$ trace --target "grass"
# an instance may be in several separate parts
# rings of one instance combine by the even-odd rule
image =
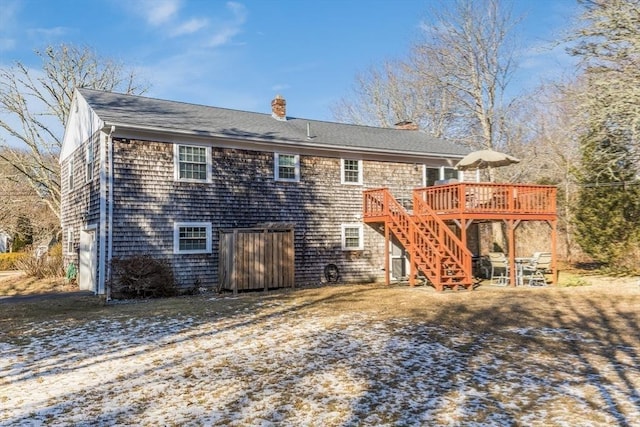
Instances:
[[[78,290],[77,285],[70,283],[61,277],[53,278],[39,279],[27,276],[23,273],[19,272],[5,272],[3,276],[0,276],[0,296],[25,295],[59,292],[65,292]]]
[[[476,290],[436,292],[428,287],[369,285],[344,285],[233,295],[204,295],[106,304],[101,297],[83,296],[0,304],[0,344],[23,350],[19,360],[48,375],[14,377],[44,391],[55,381],[64,381],[66,372],[82,371],[87,379],[99,374],[107,377],[82,390],[87,401],[74,403],[75,394],[52,396],[49,405],[63,418],[86,405],[99,421],[103,402],[108,403],[121,396],[130,396],[129,409],[113,415],[125,425],[141,418],[146,425],[155,422],[147,408],[178,414],[194,402],[220,418],[211,424],[261,424],[265,419],[272,423],[323,425],[411,425],[407,414],[431,411],[433,418],[426,424],[457,425],[640,425],[640,285],[637,278],[610,278],[563,271],[558,287],[512,288],[481,286]],[[94,336],[90,344],[59,346],[59,336]],[[19,421],[55,422],[36,412]],[[187,419],[165,415],[165,424],[188,424]],[[393,406],[407,403],[407,394],[421,404],[412,408]],[[54,363],[39,359],[40,350],[52,352]],[[14,395],[4,395],[7,406],[14,403]],[[305,423],[304,414],[322,418]],[[151,341],[128,342],[149,335]],[[437,409],[430,405],[439,397]],[[423,360],[425,353],[436,360]]]

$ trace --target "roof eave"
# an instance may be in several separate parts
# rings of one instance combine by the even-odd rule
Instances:
[[[228,134],[202,131],[198,132],[183,130],[169,129],[157,127],[133,125],[111,121],[104,121],[104,129],[108,132],[112,126],[116,127],[116,136],[124,131],[135,132],[143,134],[148,134],[153,137],[158,137],[162,135],[169,135],[188,138],[199,139],[209,139],[214,138],[229,141],[239,142],[246,141],[254,144],[269,145],[278,145],[291,148],[302,148],[310,150],[323,150],[337,152],[346,152],[355,153],[385,155],[393,157],[420,157],[442,159],[462,159],[466,154],[458,154],[427,152],[422,152],[391,149],[385,149],[369,147],[361,147],[342,145],[335,145],[318,142],[311,142],[300,140],[266,139],[238,136],[236,137]]]

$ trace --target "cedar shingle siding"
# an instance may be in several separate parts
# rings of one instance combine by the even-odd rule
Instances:
[[[413,165],[364,161],[364,186],[340,184],[340,158],[300,156],[300,182],[274,181],[274,153],[218,148],[212,148],[212,183],[179,182],[174,180],[174,146],[170,143],[133,140],[124,142],[116,139],[114,143],[114,182],[113,257],[123,257],[143,253],[170,260],[179,283],[187,288],[197,282],[203,286],[214,287],[218,281],[218,229],[254,227],[263,223],[285,223],[293,225],[295,240],[295,271],[297,284],[316,283],[321,280],[325,266],[330,262],[339,266],[343,281],[368,281],[383,278],[383,237],[376,231],[365,226],[365,251],[343,251],[341,247],[341,223],[360,223],[363,189],[388,186],[396,195],[410,197],[411,190],[422,183],[421,168],[416,171]],[[212,222],[213,232],[213,254],[173,254],[173,222]]]
[[[85,141],[80,147],[75,150],[69,158],[61,163],[61,189],[62,193],[61,208],[61,220],[63,232],[63,254],[65,266],[72,262],[77,266],[79,262],[78,255],[78,250],[80,231],[86,224],[94,224],[98,221],[99,209],[99,150],[100,146],[98,133],[91,137],[90,141]],[[87,150],[91,140],[94,156],[94,161],[92,165],[93,173],[90,180],[87,180]],[[73,241],[71,245],[74,249],[70,253],[68,238],[66,230],[73,229]],[[69,169],[73,162],[73,171],[72,175],[73,185],[72,189],[69,188]]]

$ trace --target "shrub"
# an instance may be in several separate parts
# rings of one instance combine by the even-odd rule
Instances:
[[[24,258],[28,256],[28,254],[23,252],[13,252],[9,253],[0,253],[0,271],[7,270],[18,270],[17,262]]]
[[[177,294],[172,268],[167,261],[154,258],[148,255],[140,255],[126,258],[114,258],[111,263],[112,279],[109,284],[111,289],[111,296],[115,299],[148,298],[173,296]]]
[[[62,277],[64,274],[62,250],[61,242],[50,248],[48,252],[39,256],[36,251],[32,250],[24,254],[26,255],[16,262],[17,268],[24,271],[29,276],[41,279],[42,278]]]

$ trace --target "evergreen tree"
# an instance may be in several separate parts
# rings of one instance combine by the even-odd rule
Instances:
[[[640,151],[639,147],[640,119],[640,5],[637,1],[625,0],[584,0],[585,12],[582,17],[584,25],[576,34],[576,45],[572,52],[581,58],[584,72],[585,89],[580,103],[582,128],[586,130],[581,138],[582,164],[577,176],[581,186],[575,218],[577,240],[584,251],[598,261],[610,266],[636,268],[640,260]]]

